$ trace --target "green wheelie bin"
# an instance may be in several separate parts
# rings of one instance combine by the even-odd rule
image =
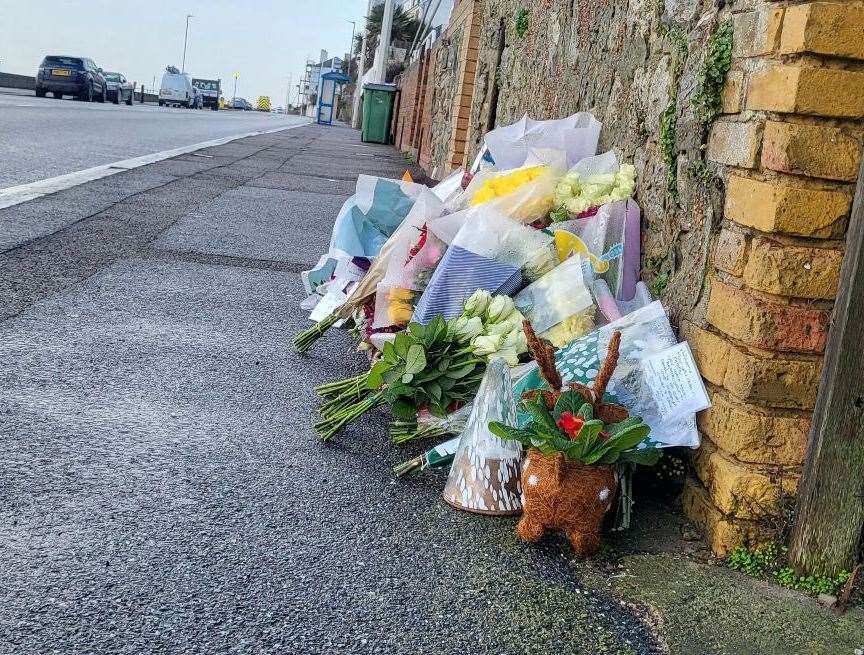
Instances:
[[[361,137],[362,142],[380,143],[385,144],[389,143],[389,135],[396,89],[395,85],[368,83],[363,86],[363,107]]]

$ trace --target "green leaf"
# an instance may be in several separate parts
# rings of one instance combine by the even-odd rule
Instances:
[[[628,428],[609,439],[608,443],[614,448],[620,451],[628,450],[637,446],[650,434],[650,427],[643,423],[642,424]]]
[[[477,365],[471,364],[467,365],[447,371],[446,376],[452,379],[457,379],[463,378],[467,376],[474,371]]]
[[[422,372],[426,365],[426,360],[424,348],[418,344],[412,344],[409,349],[405,361],[405,374],[414,374]]]
[[[401,379],[402,383],[407,385],[411,383],[413,379],[413,374],[411,373],[406,373],[402,375]]]
[[[615,436],[618,434],[631,427],[639,425],[642,423],[641,417],[630,417],[616,424],[611,424],[607,427],[607,431],[611,436]]]
[[[501,439],[518,441],[524,445],[529,446],[533,445],[531,440],[536,438],[536,435],[530,431],[509,426],[499,422],[490,422],[488,426],[490,432]]]
[[[397,418],[405,420],[410,420],[416,417],[417,410],[413,403],[405,399],[400,398],[391,404],[391,413]]]
[[[553,434],[560,432],[555,420],[545,405],[542,395],[538,395],[536,399],[524,403],[524,409],[531,417],[535,425],[531,426],[538,432],[543,432]]]
[[[574,416],[578,415],[583,405],[586,404],[582,396],[574,391],[567,391],[562,393],[555,405],[553,413],[554,418],[558,420],[563,412],[568,411]]]
[[[587,420],[593,419],[593,409],[592,405],[584,401],[584,400],[580,395],[580,400],[582,400],[582,404],[578,410],[578,415]]]
[[[389,342],[385,342],[382,350],[382,354],[384,361],[393,364],[397,363],[399,358],[396,352],[393,344]]]
[[[400,378],[402,374],[397,368],[392,367],[385,370],[382,375],[383,380],[384,384],[391,384]]]
[[[628,462],[646,466],[654,466],[659,460],[661,451],[652,445],[646,448],[642,448],[629,450],[620,453],[619,461]]]
[[[408,324],[408,329],[410,333],[415,339],[420,340],[422,339],[425,333],[425,328],[421,323],[413,322]]]
[[[380,359],[375,365],[373,365],[367,377],[367,388],[372,389],[379,389],[384,383],[383,374],[390,369],[390,364]]]
[[[407,355],[409,348],[415,341],[407,333],[402,332],[397,334],[393,343],[395,353],[400,357],[404,359]]]
[[[437,382],[433,382],[425,386],[426,393],[437,402],[440,402],[442,395],[442,388]]]

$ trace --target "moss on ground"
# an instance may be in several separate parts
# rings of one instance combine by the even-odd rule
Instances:
[[[607,584],[624,598],[645,604],[655,612],[660,623],[660,633],[672,653],[716,655],[787,655],[791,654],[826,655],[851,654],[864,645],[864,610],[855,607],[840,617],[808,596],[756,580],[723,567],[700,563],[684,557],[666,554],[629,555],[622,559],[623,575],[609,578],[599,573],[589,573],[590,585]]]

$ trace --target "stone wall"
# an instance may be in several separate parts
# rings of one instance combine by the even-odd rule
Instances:
[[[468,132],[468,118],[472,101],[474,76],[476,71],[477,51],[481,4],[480,0],[459,0],[454,6],[447,28],[431,50],[427,89],[432,121],[426,125],[429,129],[428,148],[425,158],[420,159],[421,164],[433,178],[440,179],[453,169],[463,165],[467,157],[466,144]]]
[[[434,54],[429,76],[428,158],[420,161],[437,179],[473,158],[488,129],[517,120],[525,111],[534,118],[561,117],[577,111],[590,110],[603,122],[600,151],[612,148],[638,168],[637,199],[642,208],[643,277],[661,297],[681,335],[689,339],[712,397],[713,407],[697,418],[705,442],[694,458],[694,477],[686,484],[684,510],[703,528],[716,553],[724,554],[731,546],[772,536],[786,524],[800,475],[843,252],[844,238],[864,130],[864,9],[861,2],[791,2],[787,0],[735,0],[717,5],[689,0],[588,0],[546,0],[532,4],[511,0],[484,0],[471,10],[478,17],[475,76],[458,74],[466,36],[464,15],[458,12]]]

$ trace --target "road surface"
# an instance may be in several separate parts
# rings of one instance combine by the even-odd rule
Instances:
[[[194,110],[136,104],[132,106],[83,102],[70,99],[38,98],[18,92],[13,94],[0,93],[0,151],[3,155],[0,165],[0,190],[122,160],[224,137],[271,129],[308,120],[299,117],[257,112]]]

